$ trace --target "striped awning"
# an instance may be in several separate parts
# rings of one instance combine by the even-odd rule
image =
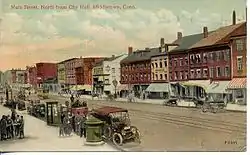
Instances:
[[[169,87],[169,83],[152,83],[147,87],[146,92],[169,92],[170,88]]]
[[[228,89],[235,89],[246,88],[247,86],[247,78],[233,78],[230,82],[228,86]]]

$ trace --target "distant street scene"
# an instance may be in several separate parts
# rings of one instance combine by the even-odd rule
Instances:
[[[54,0],[52,5],[39,0],[34,4],[30,4],[27,0],[23,0],[24,5],[14,0],[9,2],[2,2],[3,10],[0,15],[0,84],[0,151],[238,151],[246,151],[247,101],[247,33],[246,29],[247,21],[247,10],[244,1],[221,0],[214,5],[215,1],[209,0],[183,2],[174,2],[159,0],[158,4],[139,0],[127,4],[120,2],[116,4],[103,0],[99,0],[85,5]],[[186,6],[184,11],[180,5]]]

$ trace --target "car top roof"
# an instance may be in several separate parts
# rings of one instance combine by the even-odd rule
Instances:
[[[93,110],[94,112],[100,115],[107,115],[111,113],[122,112],[128,112],[128,110],[126,109],[121,108],[117,107],[112,107],[106,106],[104,107],[103,107],[96,109]]]

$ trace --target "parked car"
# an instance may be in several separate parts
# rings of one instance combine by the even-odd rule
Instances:
[[[106,106],[101,108],[92,110],[91,115],[104,122],[103,133],[102,133],[104,138],[110,140],[116,145],[121,145],[128,142],[136,142],[140,143],[141,138],[139,137],[141,136],[139,130],[135,126],[131,126],[128,110],[126,109],[115,107],[110,107]]]

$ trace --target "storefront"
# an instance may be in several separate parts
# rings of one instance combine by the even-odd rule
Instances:
[[[147,98],[154,99],[164,99],[169,98],[170,92],[170,87],[169,83],[151,83],[148,87],[145,92],[147,93]]]
[[[205,98],[206,92],[210,84],[210,80],[192,80],[184,82],[183,82],[180,84],[186,87],[185,90],[185,92],[186,96],[200,98]]]
[[[232,101],[232,95],[231,91],[227,89],[228,85],[229,85],[230,81],[213,81],[209,86],[206,92],[208,95],[209,99],[215,101],[224,102],[225,104]]]
[[[230,82],[228,86],[228,89],[232,91],[232,97],[233,103],[238,104],[246,105],[247,103],[247,78],[233,78]]]

